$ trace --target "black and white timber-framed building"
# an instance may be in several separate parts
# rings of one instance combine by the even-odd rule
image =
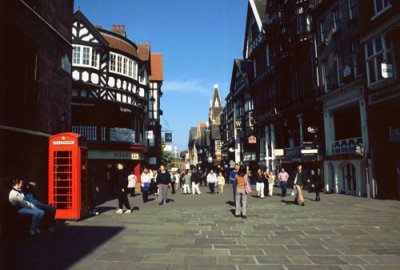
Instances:
[[[72,76],[73,80],[72,95],[72,131],[84,135],[89,141],[89,162],[96,175],[103,175],[110,166],[120,162],[124,163],[139,177],[142,167],[147,165],[146,154],[147,148],[148,113],[147,115],[149,92],[150,58],[150,44],[138,45],[126,37],[125,27],[120,25],[114,26],[111,31],[94,26],[79,9],[73,16],[72,37],[73,48],[72,61]]]

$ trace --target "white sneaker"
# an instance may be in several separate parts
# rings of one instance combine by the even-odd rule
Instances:
[[[36,230],[34,229],[30,229],[29,232],[31,236],[37,235],[36,234]]]
[[[123,212],[123,210],[122,209],[118,209],[116,212],[116,214],[122,214]]]
[[[37,227],[35,230],[36,234],[40,234],[41,232]]]
[[[129,209],[125,211],[124,214],[129,214],[133,212]]]

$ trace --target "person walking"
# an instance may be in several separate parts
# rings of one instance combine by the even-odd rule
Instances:
[[[189,194],[191,193],[190,188],[192,174],[190,170],[188,169],[187,168],[185,175],[183,177],[183,193],[185,194]]]
[[[146,168],[145,167],[141,175],[141,185],[142,197],[143,203],[146,203],[148,200],[149,191],[150,191],[152,177],[148,169]]]
[[[213,169],[210,169],[210,171],[207,176],[207,182],[209,186],[210,192],[210,194],[215,194],[215,185],[217,181],[217,177],[216,174],[215,174]]]
[[[130,204],[128,198],[128,176],[126,172],[122,163],[118,163],[120,164],[117,164],[117,170],[118,190],[118,208],[116,212],[118,214],[123,214],[121,213],[129,214],[132,212]],[[123,209],[124,205],[126,207],[126,211],[124,213]]]
[[[128,176],[128,182],[127,189],[128,195],[129,193],[131,197],[134,197],[135,193],[135,189],[137,180],[137,178],[133,171],[132,170]]]
[[[302,171],[302,166],[300,163],[297,168],[298,168],[298,170],[295,177],[294,183],[297,193],[295,200],[295,204],[296,203],[302,206],[305,206],[304,199],[302,192],[303,187],[309,180],[308,178],[307,180],[306,173]]]
[[[284,168],[281,168],[281,172],[278,174],[278,178],[281,189],[281,196],[284,197],[286,196],[287,188],[287,182],[289,178],[289,174],[286,172]]]
[[[169,172],[167,171],[166,170],[164,165],[162,165],[161,164],[159,173],[157,175],[156,182],[158,186],[159,194],[160,198],[159,201],[159,205],[166,204],[167,202],[168,189],[171,185],[171,177]]]
[[[235,205],[236,203],[236,192],[237,184],[235,179],[236,179],[235,177],[239,170],[239,165],[236,163],[234,167],[234,171],[233,169],[230,173],[229,180],[230,180],[232,184],[233,194],[233,199]]]
[[[265,178],[264,174],[260,168],[257,171],[256,186],[257,196],[260,198],[264,198],[264,182]]]
[[[219,194],[223,194],[224,187],[225,183],[225,179],[223,175],[223,173],[220,169],[219,174],[217,178],[217,181],[219,189]]]
[[[247,217],[247,197],[246,188],[245,177],[245,173],[243,169],[242,169],[238,171],[238,172],[235,176],[236,188],[235,209],[235,215],[236,217],[240,217],[240,216],[244,219],[248,218]]]
[[[316,171],[312,170],[311,171],[311,185],[313,189],[316,194],[315,201],[320,201],[320,193],[322,185],[321,179],[319,175],[314,172]]]
[[[201,176],[201,172],[199,172],[193,171],[191,176],[192,190],[192,194],[201,194],[199,187],[200,183]]]
[[[174,171],[170,173],[171,179],[171,184],[172,192],[170,193],[175,194],[175,184],[177,181],[176,171]]]
[[[44,214],[44,211],[40,209],[30,202],[27,201],[22,191],[23,180],[19,179],[14,179],[12,182],[12,188],[9,194],[9,201],[12,206],[16,209],[18,215],[28,215],[32,217],[29,233],[33,236],[40,233],[38,226]]]
[[[272,197],[273,193],[273,189],[275,182],[275,176],[271,170],[268,175],[268,196],[271,197]]]

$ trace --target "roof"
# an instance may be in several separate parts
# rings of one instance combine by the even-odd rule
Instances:
[[[146,43],[148,44],[138,44],[138,51],[137,51],[139,59],[143,61],[149,61],[150,59],[150,43]]]
[[[112,49],[120,51],[136,57],[138,57],[138,55],[137,48],[131,44],[119,37],[115,36],[107,31],[105,33],[103,29],[99,29],[101,33],[107,42],[109,43],[109,47]]]
[[[163,59],[162,54],[158,53],[152,53],[151,56],[151,70],[150,81],[163,81]]]

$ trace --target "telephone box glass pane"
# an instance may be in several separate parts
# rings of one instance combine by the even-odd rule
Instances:
[[[72,151],[55,151],[53,156],[54,160],[54,166],[53,170],[54,174],[53,176],[54,182],[54,191],[53,193],[55,205],[54,206],[58,209],[72,209],[72,197],[73,193],[72,186]]]

